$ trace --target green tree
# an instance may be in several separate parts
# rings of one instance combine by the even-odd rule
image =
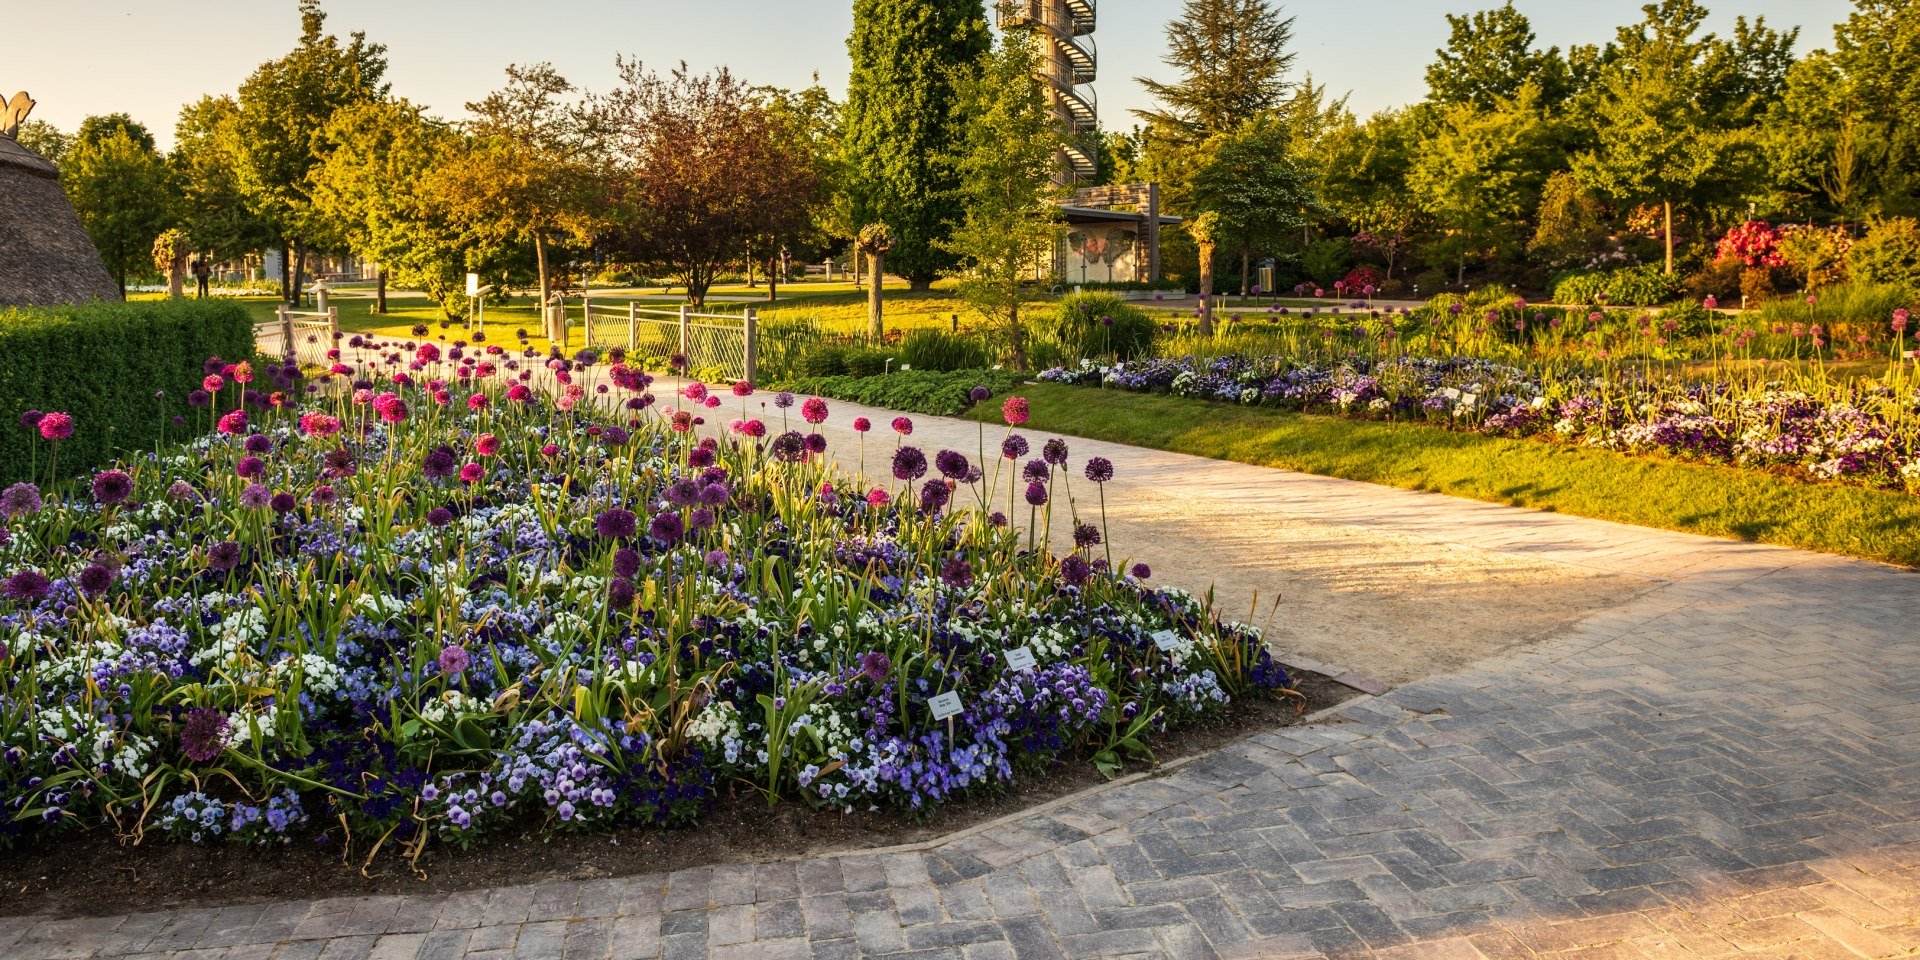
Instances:
[[[1841,70],[1838,58],[1823,51],[1815,51],[1792,66],[1780,95],[1767,112],[1760,136],[1776,195],[1770,207],[1810,213],[1817,212],[1853,221],[1873,213],[1877,197],[1887,189],[1891,165],[1887,163],[1886,123],[1875,121],[1863,100],[1859,84]]]
[[[37,120],[28,120],[21,125],[16,133],[16,142],[58,166],[72,145],[72,137],[48,122]]]
[[[1182,75],[1175,83],[1136,78],[1159,103],[1157,108],[1133,111],[1157,136],[1181,143],[1197,143],[1228,132],[1244,121],[1281,105],[1291,88],[1286,78],[1295,56],[1288,48],[1292,38],[1293,18],[1283,18],[1270,0],[1186,0],[1181,16],[1167,25],[1168,53],[1163,61]]]
[[[851,224],[886,223],[894,242],[886,260],[917,290],[925,290],[953,258],[942,245],[962,215],[958,176],[951,159],[966,133],[956,128],[958,85],[992,45],[980,0],[855,0],[853,32],[848,42],[851,61],[844,125],[847,207]]]
[[[126,113],[115,113],[103,115],[93,115],[84,119],[74,135],[74,143],[81,144],[103,141],[123,132],[142,150],[153,151],[157,149],[155,138],[144,125],[134,120]]]
[[[1424,208],[1406,187],[1416,154],[1425,111],[1402,109],[1379,112],[1362,125],[1349,116],[1329,131],[1320,150],[1321,162],[1317,184],[1323,202],[1331,212],[1357,230],[1356,245],[1373,249],[1384,258],[1387,276],[1391,278],[1403,252],[1409,247],[1424,223]]]
[[[1443,233],[1434,252],[1455,264],[1458,282],[1464,282],[1464,269],[1470,258],[1500,259],[1522,248],[1527,236],[1527,220],[1537,208],[1548,174],[1559,165],[1553,121],[1542,109],[1540,88],[1529,83],[1514,98],[1500,100],[1488,111],[1466,103],[1437,109],[1433,136],[1423,145],[1408,172],[1408,188]]]
[[[1217,144],[1210,161],[1194,178],[1195,208],[1218,214],[1221,241],[1238,247],[1241,261],[1241,295],[1247,295],[1251,260],[1254,252],[1276,251],[1309,223],[1309,214],[1321,210],[1311,177],[1289,150],[1289,133],[1277,113],[1251,118]]]
[[[155,238],[174,222],[176,200],[167,163],[148,143],[140,142],[124,125],[96,125],[88,135],[77,138],[62,167],[61,176],[67,195],[124,296],[130,273],[144,269],[150,263]]]
[[[238,171],[237,104],[232,98],[207,96],[183,108],[175,124],[175,146],[168,158],[182,195],[181,217],[192,248],[204,255],[235,257],[262,250],[277,242],[272,223],[256,210],[241,187]]]
[[[1920,75],[1906,66],[1920,61],[1920,5],[1908,0],[1855,0],[1853,13],[1834,29],[1833,65],[1853,107],[1859,135],[1877,151],[1874,165],[1876,205],[1892,213],[1911,214],[1920,211]]]
[[[794,167],[779,174],[791,178],[792,194],[783,198],[778,208],[768,210],[761,234],[754,239],[751,252],[764,267],[769,280],[768,301],[777,300],[783,264],[790,261],[809,262],[828,254],[835,244],[854,233],[840,219],[847,212],[830,201],[843,193],[838,187],[846,180],[841,155],[841,109],[816,76],[809,87],[794,91],[777,88],[759,88],[755,92]]]
[[[1436,51],[1436,60],[1426,68],[1429,102],[1445,105],[1469,104],[1482,109],[1494,109],[1500,102],[1513,99],[1528,82],[1539,86],[1543,101],[1554,105],[1571,93],[1572,79],[1558,48],[1538,49],[1530,20],[1509,2],[1501,7],[1468,15],[1445,15],[1451,31],[1447,46]]]
[[[1051,274],[1060,230],[1052,180],[1062,142],[1060,129],[1038,85],[1030,81],[1035,69],[1033,46],[1022,33],[1005,33],[980,71],[962,82],[957,125],[964,133],[956,161],[965,213],[944,248],[959,257],[962,270],[958,293],[1000,333],[1016,369],[1028,367],[1027,334],[1020,309],[1036,274]]]
[[[363,33],[354,33],[346,44],[324,30],[325,15],[318,0],[300,0],[302,35],[297,47],[287,55],[260,65],[239,88],[235,121],[236,169],[239,184],[254,206],[269,220],[282,245],[282,294],[289,299],[296,297],[302,284],[305,256],[310,246],[323,239],[325,222],[312,214],[310,173],[326,159],[320,135],[336,109],[386,96],[383,79],[387,66],[385,46],[369,43]]]
[[[1698,32],[1708,12],[1693,0],[1663,0],[1644,6],[1645,20],[1619,30],[1616,55],[1598,74],[1592,118],[1597,146],[1575,158],[1574,170],[1587,184],[1620,201],[1657,204],[1662,208],[1666,273],[1674,271],[1673,209],[1677,204],[1697,209],[1732,196],[1756,182],[1752,131],[1731,125],[1737,82],[1728,65],[1733,61],[1716,36]]]

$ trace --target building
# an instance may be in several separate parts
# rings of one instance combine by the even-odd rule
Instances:
[[[66,196],[56,166],[14,140],[19,127],[35,103],[23,92],[0,104],[0,307],[57,305],[121,300],[122,292],[105,268],[97,250]]]
[[[1098,52],[1092,36],[1097,24],[1096,0],[1018,0],[1002,9],[1001,30],[1025,30],[1031,35],[1039,65],[1035,79],[1042,86],[1066,135],[1055,182],[1074,191],[1061,205],[1067,229],[1055,256],[1054,273],[1069,283],[1156,282],[1160,279],[1160,228],[1179,220],[1159,214],[1157,184],[1080,186],[1097,182],[1098,102],[1091,85],[1097,77]]]

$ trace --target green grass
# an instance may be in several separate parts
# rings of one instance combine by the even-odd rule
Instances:
[[[1019,390],[1031,403],[1031,428],[1206,457],[1344,478],[1618,522],[1851,555],[1920,568],[1920,497],[1843,485],[1807,483],[1765,472],[1639,456],[1537,441],[1487,437],[1418,424],[1376,422],[1224,405],[1200,400],[1033,383]],[[986,404],[968,415],[997,422],[999,404]]]

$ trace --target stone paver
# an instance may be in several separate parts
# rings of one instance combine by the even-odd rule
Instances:
[[[1523,650],[1351,702],[1322,724],[1263,733],[1156,777],[1138,780],[927,849],[414,898],[359,898],[84,919],[0,918],[0,958],[61,957],[859,957],[969,958],[1365,956],[1486,960],[1537,957],[1904,957],[1920,949],[1920,575],[1842,558],[1660,532],[1129,449],[1133,469],[1256,509],[1291,511],[1645,578],[1656,586]],[[921,420],[929,438],[973,436],[973,426]]]

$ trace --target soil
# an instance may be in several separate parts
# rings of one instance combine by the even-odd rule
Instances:
[[[701,866],[780,861],[927,842],[1106,782],[1090,763],[1075,761],[1038,775],[1023,775],[1011,790],[949,804],[921,822],[894,811],[842,813],[813,810],[791,800],[770,807],[760,796],[744,792],[719,799],[697,827],[673,831],[636,829],[552,837],[495,835],[470,851],[431,845],[412,871],[402,857],[383,855],[362,875],[359,855],[346,864],[339,849],[298,841],[284,847],[199,846],[158,840],[131,846],[103,833],[76,836],[24,850],[0,852],[0,915],[82,916],[127,914],[181,906],[211,907],[252,902],[377,894],[431,894],[492,887],[502,882],[535,883],[660,873]],[[1295,677],[1308,702],[1303,710],[1279,701],[1245,699],[1206,723],[1180,729],[1151,743],[1159,764],[1212,751],[1251,735],[1301,722],[1303,717],[1357,695],[1357,691],[1313,673]]]

